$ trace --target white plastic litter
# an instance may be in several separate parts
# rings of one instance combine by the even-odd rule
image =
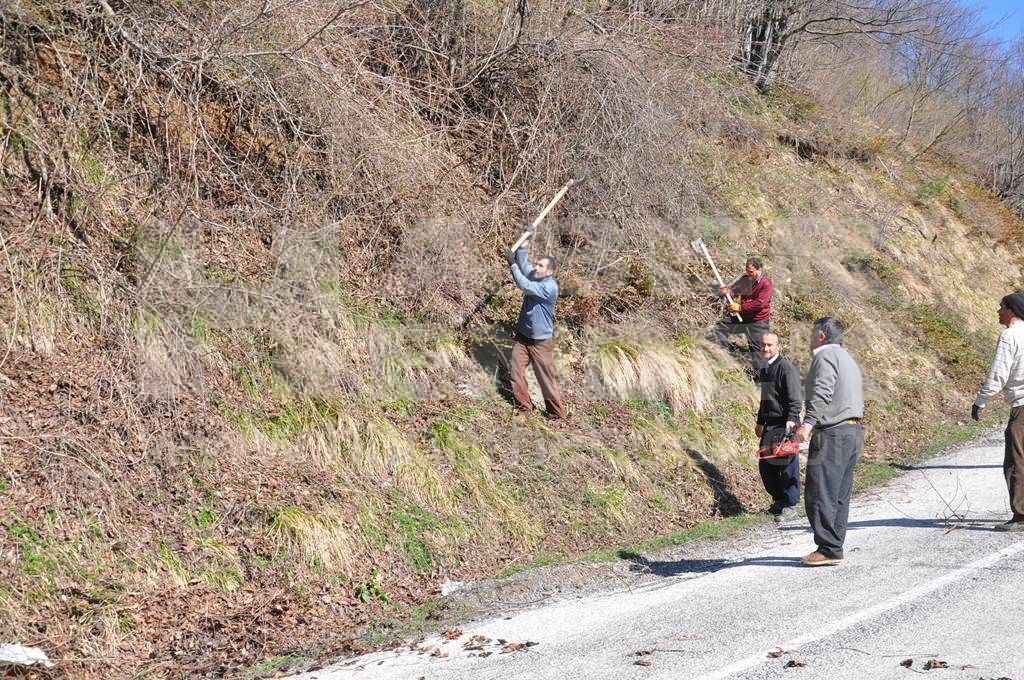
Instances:
[[[465,583],[461,581],[453,581],[449,580],[440,585],[440,594],[443,596],[447,596],[452,593],[463,587]]]
[[[45,653],[40,649],[33,647],[28,647],[17,644],[0,644],[0,665],[7,664],[26,666],[32,666],[38,664],[45,668],[53,668],[55,664],[51,662]]]

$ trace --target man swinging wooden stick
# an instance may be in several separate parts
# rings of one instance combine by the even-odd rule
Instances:
[[[527,229],[506,256],[515,284],[524,294],[522,305],[516,324],[510,362],[510,382],[517,413],[524,417],[534,409],[525,378],[525,370],[531,363],[543,395],[546,413],[551,421],[561,423],[565,421],[566,412],[555,378],[553,347],[555,307],[559,292],[558,285],[553,276],[556,269],[556,261],[553,256],[545,255],[530,263],[528,256],[528,244],[537,226],[571,186],[583,180],[577,179],[566,183]]]

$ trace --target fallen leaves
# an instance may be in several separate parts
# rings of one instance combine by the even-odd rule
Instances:
[[[785,664],[785,668],[805,667],[808,665],[806,661],[801,660],[791,659]]]
[[[528,641],[527,642],[509,643],[504,646],[501,650],[502,655],[503,654],[526,651],[531,647],[535,646],[539,643]]]
[[[768,652],[767,655],[770,658],[778,658],[782,657],[786,652],[780,648],[776,648]]]
[[[635,665],[643,667],[650,667],[652,664],[652,662],[648,660],[643,659],[639,659],[634,662],[634,666]]]
[[[901,661],[899,665],[906,668],[911,668],[913,664],[913,659],[909,658],[902,661]]]
[[[539,644],[533,641],[517,642],[510,642],[504,639],[493,640],[485,635],[475,634],[465,641],[462,648],[467,651],[477,653],[469,655],[482,658],[486,658],[497,651],[504,654],[526,651],[530,648]],[[446,631],[446,633],[459,633],[453,637],[444,636],[449,640],[453,640],[462,635],[462,631]]]
[[[452,629],[446,630],[441,633],[442,638],[449,641],[457,639],[462,636],[463,632],[461,629]]]
[[[942,669],[950,667],[947,662],[936,659],[929,659],[924,665],[924,669],[927,670]]]

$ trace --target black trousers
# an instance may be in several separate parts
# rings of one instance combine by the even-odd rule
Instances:
[[[787,507],[793,507],[799,502],[800,494],[800,468],[799,455],[789,457],[763,460],[759,461],[759,471],[764,488],[773,499],[772,510],[778,510]],[[785,434],[785,426],[779,426],[764,430],[761,439],[760,446],[765,447],[772,443],[781,441]]]
[[[863,447],[863,431],[860,424],[842,424],[827,429],[815,431],[809,445],[805,489],[805,509],[819,552],[828,558],[843,558],[843,546],[846,536],[854,469]]]

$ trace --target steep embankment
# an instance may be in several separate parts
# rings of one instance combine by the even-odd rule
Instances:
[[[681,27],[635,27],[622,33],[593,28],[594,18],[550,7],[534,10],[526,27],[516,11],[354,7],[267,10],[227,1],[183,8],[83,3],[27,3],[0,11],[4,38],[0,62],[0,223],[4,264],[0,508],[0,639],[42,645],[72,677],[225,675],[283,655],[338,650],[376,621],[409,614],[445,579],[473,579],[513,565],[635,540],[763,504],[751,459],[756,392],[733,360],[702,340],[718,310],[703,264],[691,255],[687,241],[700,234],[732,273],[749,253],[763,255],[778,286],[776,322],[793,356],[802,357],[810,320],[831,313],[851,323],[850,346],[866,368],[870,459],[881,462],[930,438],[947,416],[960,418],[995,334],[994,300],[1018,281],[1018,220],[954,166],[907,156],[867,123],[849,123],[791,90],[759,95]],[[503,390],[507,334],[520,296],[504,282],[501,250],[551,191],[582,168],[591,175],[543,226],[537,244],[562,262],[557,363],[571,411],[571,428],[553,430],[540,418],[515,423]]]

